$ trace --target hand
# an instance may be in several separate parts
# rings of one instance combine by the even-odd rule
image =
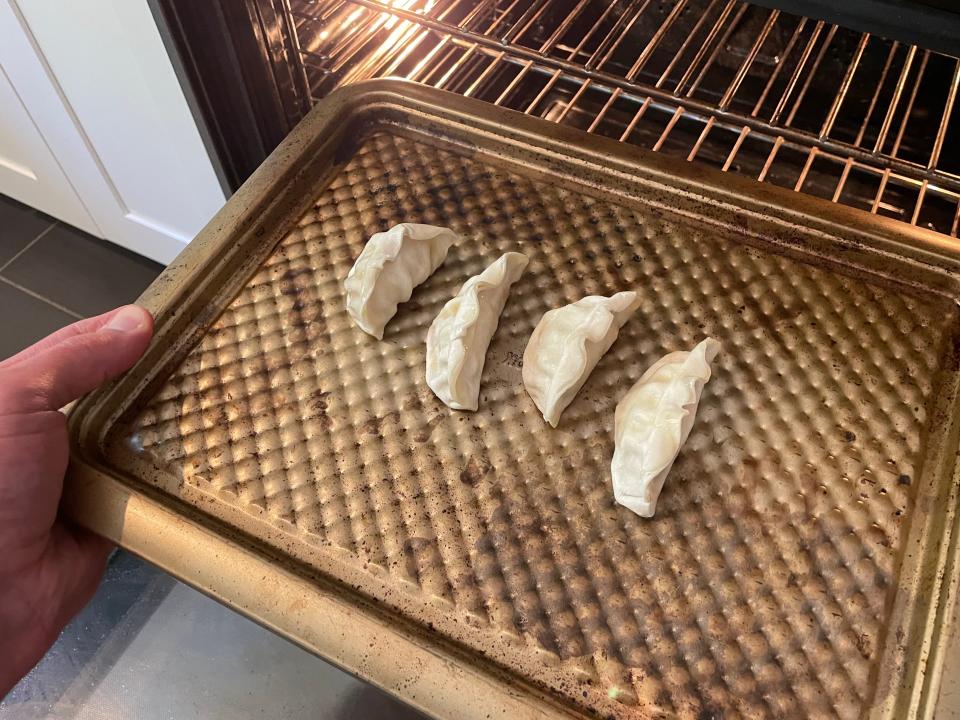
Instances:
[[[57,517],[69,452],[66,418],[58,409],[131,367],[144,351],[152,335],[153,319],[144,308],[127,306],[101,316],[84,320],[63,329],[0,364],[0,699],[39,661],[69,620],[90,600],[102,575],[110,544],[105,540]]]

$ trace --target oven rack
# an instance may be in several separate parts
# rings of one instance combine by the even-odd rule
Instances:
[[[655,150],[708,164],[957,237],[960,220],[960,114],[956,100],[960,76],[960,59],[839,26],[733,0],[628,0],[616,3],[576,0],[281,0],[281,10],[292,33],[301,92],[313,102],[340,86],[375,77],[398,76]]]

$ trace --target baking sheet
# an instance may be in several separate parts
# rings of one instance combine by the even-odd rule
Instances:
[[[142,299],[159,317],[156,342],[134,373],[82,403],[71,419],[76,445],[71,511],[82,521],[265,624],[433,714],[450,717],[587,715],[605,717],[895,717],[924,708],[937,681],[937,627],[952,596],[957,318],[956,252],[933,235],[800,196],[711,173],[444,93],[388,80],[340,92],[320,105]],[[653,520],[642,520],[613,502],[609,476],[614,406],[624,391],[664,352],[688,348],[708,334],[724,343],[689,440],[672,471]],[[520,363],[526,340],[544,311],[580,297],[636,289],[644,302],[553,431],[521,388]],[[424,340],[430,321],[464,281],[508,249],[530,255],[528,271],[514,287],[486,359],[478,414],[451,411],[434,398],[424,382]],[[403,220],[450,226],[464,238],[391,321],[381,343],[355,329],[345,312],[341,283],[368,236]]]

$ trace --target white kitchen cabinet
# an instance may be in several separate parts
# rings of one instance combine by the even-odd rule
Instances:
[[[98,229],[51,151],[5,71],[0,64],[0,192],[44,211],[90,233],[99,234]],[[25,42],[25,38],[7,32],[12,26],[5,21],[8,7],[0,2],[0,53],[9,54],[11,47],[18,42]]]
[[[169,262],[224,203],[224,195],[154,21],[145,0],[0,0],[0,191],[78,227],[160,262]]]

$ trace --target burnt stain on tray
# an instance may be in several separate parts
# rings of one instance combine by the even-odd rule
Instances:
[[[472,486],[480,482],[493,469],[485,458],[471,457],[468,461],[466,466],[459,475],[460,481]]]

